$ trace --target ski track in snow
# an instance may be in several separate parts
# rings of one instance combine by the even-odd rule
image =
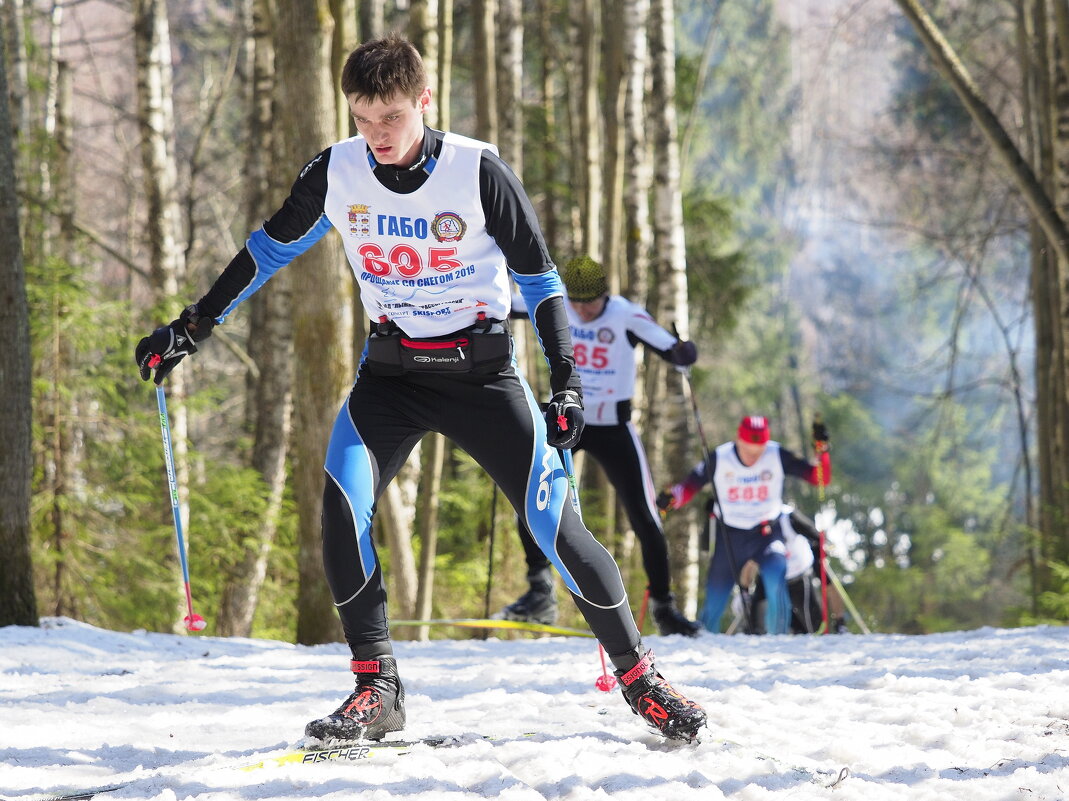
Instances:
[[[272,641],[105,631],[66,618],[46,618],[42,628],[0,627],[0,799],[25,801],[68,790],[131,782],[99,799],[330,799],[458,801],[479,798],[649,801],[803,799],[945,801],[1065,801],[1069,794],[1069,628],[984,629],[936,635],[647,637],[665,677],[708,710],[709,728],[698,746],[665,743],[627,709],[617,690],[606,695],[593,687],[602,670],[594,642],[575,638],[499,639],[394,643],[407,694],[408,738],[455,734],[459,744],[377,755],[368,761],[274,766],[246,772],[235,768],[296,743],[307,721],[331,711],[351,689],[347,650],[342,644],[306,647]],[[831,788],[845,766],[850,773]]]

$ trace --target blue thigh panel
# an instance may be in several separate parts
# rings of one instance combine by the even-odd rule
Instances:
[[[578,584],[565,566],[557,551],[556,544],[564,504],[568,502],[569,482],[559,453],[546,442],[547,432],[544,418],[526,380],[519,375],[530,408],[534,430],[531,467],[525,494],[525,508],[526,524],[538,545],[555,566],[569,591],[582,597]]]
[[[361,587],[373,573],[376,567],[376,559],[370,533],[375,494],[375,473],[369,451],[350,417],[348,400],[338,413],[328,446],[324,466],[330,480],[334,481],[348,503],[356,529],[356,545],[364,578]]]

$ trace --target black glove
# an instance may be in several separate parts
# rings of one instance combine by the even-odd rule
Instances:
[[[584,425],[582,401],[581,395],[576,390],[564,390],[554,394],[546,409],[547,442],[550,446],[561,449],[572,449],[579,441]]]
[[[679,340],[668,352],[669,361],[673,364],[680,367],[692,365],[697,360],[697,349],[695,344],[691,341]]]
[[[829,436],[827,428],[823,422],[819,419],[815,419],[812,425],[812,437],[815,451],[816,450],[819,454],[828,450]]]
[[[185,356],[197,352],[196,343],[202,341],[210,336],[215,323],[214,319],[200,315],[195,304],[184,309],[180,316],[168,325],[155,329],[152,334],[141,339],[135,349],[135,358],[142,380],[148,380],[154,367],[155,369],[154,383],[161,384],[166,377]]]
[[[674,496],[669,490],[664,490],[656,497],[656,506],[663,511],[667,511],[673,508]]]

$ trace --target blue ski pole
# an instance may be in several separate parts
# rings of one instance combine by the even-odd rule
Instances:
[[[191,593],[189,573],[183,536],[178,493],[165,393],[162,385],[157,384],[156,392],[169,488],[178,551],[183,575],[188,614],[183,620],[188,631],[202,631],[207,624],[204,618],[194,612]]]

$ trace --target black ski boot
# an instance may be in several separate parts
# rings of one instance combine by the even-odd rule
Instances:
[[[551,568],[547,567],[527,575],[530,589],[518,599],[493,615],[493,619],[529,622],[553,625],[558,619],[558,604],[555,592],[553,575]]]
[[[651,597],[649,602],[651,613],[661,635],[680,634],[689,637],[697,637],[703,626],[695,621],[688,620],[677,608],[674,594],[670,593],[665,599],[658,599]]]
[[[639,659],[636,652],[632,657],[638,661],[629,669],[618,669],[613,672],[619,681],[625,699],[633,711],[666,738],[691,743],[696,742],[699,729],[706,725],[706,715],[701,706],[685,697],[671,686],[653,667],[653,651],[649,651]]]
[[[402,730],[406,722],[403,687],[398,676],[396,662],[393,656],[382,656],[376,659],[363,661],[351,660],[351,668],[356,678],[356,688],[333,714],[306,724],[305,737],[326,744],[336,741],[347,742],[366,740],[381,740],[387,733]]]

